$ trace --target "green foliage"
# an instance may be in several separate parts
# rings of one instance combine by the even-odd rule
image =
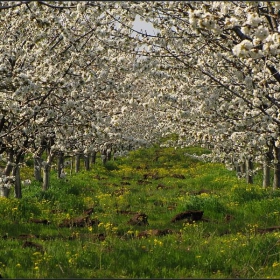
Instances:
[[[205,210],[218,213],[223,213],[223,214],[227,213],[227,209],[225,205],[221,202],[219,196],[207,195],[208,194],[201,196],[190,196],[187,202],[186,203],[186,207],[185,205],[186,210]]]
[[[114,170],[118,170],[119,169],[117,165],[113,162],[109,162],[111,161],[107,162],[106,162],[104,166],[106,169],[107,170],[111,171]]]
[[[6,278],[241,278],[259,278],[276,277],[280,276],[279,231],[274,231],[259,235],[258,230],[280,225],[279,205],[280,201],[280,191],[265,190],[255,185],[247,185],[243,179],[238,179],[234,172],[226,170],[223,165],[215,163],[207,163],[186,155],[210,152],[195,146],[183,149],[162,148],[156,145],[148,149],[142,149],[130,152],[128,156],[103,164],[99,158],[90,171],[83,170],[68,176],[66,180],[57,179],[55,172],[51,173],[51,186],[46,192],[41,191],[41,184],[37,181],[23,188],[23,198],[19,200],[14,198],[0,198],[0,274]],[[83,212],[92,206],[93,210],[90,219],[100,220],[99,224],[88,225],[84,227],[59,227],[63,221],[84,216]],[[172,217],[186,210],[204,210],[203,220],[191,222],[185,219],[172,224]],[[136,212],[144,212],[148,217],[148,225],[133,225],[128,222]],[[32,172],[32,166],[23,168],[24,179]],[[39,247],[23,247],[25,241],[35,242]],[[154,235],[155,230],[167,230],[171,233],[164,235]],[[48,224],[32,223],[31,219],[48,220]],[[70,169],[65,171],[70,175]],[[145,237],[139,237],[145,233]]]
[[[232,193],[232,198],[236,201],[240,203],[247,203],[252,200],[259,200],[266,199],[268,198],[270,194],[267,191],[267,190],[256,186],[252,187],[246,186],[243,186],[239,187],[233,188]]]

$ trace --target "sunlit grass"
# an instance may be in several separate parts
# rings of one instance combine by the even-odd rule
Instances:
[[[238,179],[233,171],[226,170],[222,164],[205,162],[186,156],[186,154],[201,154],[209,151],[196,147],[183,149],[163,148],[156,146],[149,149],[143,149],[131,152],[129,156],[112,161],[103,166],[100,160],[87,171],[83,169],[78,173],[73,173],[64,180],[57,179],[54,171],[51,176],[51,185],[48,191],[42,193],[40,183],[34,182],[29,186],[23,188],[23,198],[19,200],[14,198],[0,198],[0,274],[6,278],[256,278],[280,278],[279,232],[275,231],[264,234],[257,233],[258,228],[265,228],[279,225],[280,219],[279,203],[280,199],[280,192],[262,189],[257,179],[255,185],[247,185],[243,179]],[[100,223],[83,227],[58,227],[64,220],[82,216],[83,211],[92,207],[94,211],[90,218],[99,219]],[[190,222],[186,220],[171,223],[171,219],[177,214],[189,210],[204,210],[203,221]],[[127,223],[137,211],[147,214],[149,225],[139,226]],[[28,164],[22,171],[22,179],[29,179],[32,173],[32,165]],[[31,219],[48,220],[49,224],[40,224],[30,223]],[[36,243],[39,247],[23,247],[25,240]],[[155,235],[156,230],[170,230],[169,235]],[[70,174],[70,168],[65,171]]]

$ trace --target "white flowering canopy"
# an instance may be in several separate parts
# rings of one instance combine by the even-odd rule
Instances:
[[[48,146],[54,152],[89,152],[109,143],[118,145],[125,142],[133,146],[146,145],[169,133],[179,133],[179,146],[199,144],[211,147],[213,160],[231,161],[233,157],[238,162],[249,156],[253,156],[261,163],[271,147],[280,148],[279,118],[280,96],[280,76],[279,72],[280,38],[279,2],[221,1],[147,1],[140,2],[118,1],[12,1],[3,3],[0,7],[1,35],[0,50],[0,155],[10,151],[36,154],[42,146]],[[153,34],[133,29],[136,16],[153,25],[156,30]]]

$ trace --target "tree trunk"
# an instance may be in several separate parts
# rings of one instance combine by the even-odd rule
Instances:
[[[73,173],[73,167],[75,163],[75,157],[73,156],[71,156],[70,169],[70,175],[74,174]]]
[[[103,155],[102,153],[101,157],[102,163],[104,166],[107,160],[106,155]]]
[[[106,156],[108,161],[110,161],[112,156],[112,150],[111,149],[107,149],[106,152]]]
[[[80,162],[81,154],[77,154],[75,157],[75,171],[77,174],[80,170]]]
[[[20,175],[20,168],[18,164],[16,164],[13,168],[13,176],[15,176],[15,180],[14,187],[15,185],[14,196],[16,198],[22,198],[21,180]]]
[[[9,197],[10,189],[9,188],[1,187],[0,188],[0,197],[3,197],[8,198]]]
[[[101,152],[101,156],[102,164],[104,165],[105,164],[107,160],[107,156],[106,149],[103,149]]]
[[[237,164],[236,165],[235,169],[236,171],[237,177],[240,179],[242,177],[241,166]]]
[[[37,156],[34,156],[34,176],[36,181],[42,182],[41,166],[42,161],[41,157]]]
[[[253,169],[253,163],[252,159],[248,158],[247,160],[246,158],[246,180],[248,184],[253,184],[253,173],[252,175]]]
[[[266,188],[270,186],[270,168],[269,164],[270,164],[269,160],[266,156],[265,162],[263,164],[263,188]]]
[[[270,170],[271,170],[270,166],[272,162],[273,158],[273,145],[270,144],[269,147],[269,151],[266,153],[263,165],[263,188],[266,188],[270,186]]]
[[[84,160],[85,170],[89,171],[90,169],[90,154],[88,153],[84,155]]]
[[[5,175],[8,176],[10,175],[13,169],[13,164],[12,164],[14,161],[14,152],[13,150],[9,150],[8,155],[8,163],[6,165],[4,172]]]
[[[34,158],[34,176],[35,180],[41,182],[43,181],[42,176],[42,171],[41,173],[42,165],[42,156],[45,149],[41,146],[42,147],[38,148],[35,154],[33,160]]]
[[[49,189],[50,181],[50,165],[49,163],[45,163],[45,165],[43,167],[43,182],[42,189],[43,191],[47,191]]]
[[[276,147],[274,147],[273,152],[274,156],[274,160],[275,162],[273,168],[274,175],[273,182],[273,188],[274,190],[280,187],[280,148]]]
[[[97,152],[95,151],[93,151],[91,155],[91,163],[94,164],[96,163],[96,156]]]
[[[242,174],[242,178],[244,175],[245,173],[246,175],[246,165],[244,161],[240,166],[240,170]]]
[[[14,151],[12,150],[8,150],[8,162],[5,167],[4,174],[6,176],[10,176],[12,171],[13,171],[14,155]],[[0,197],[4,197],[8,198],[9,197],[10,189],[11,188],[1,187],[0,188]]]
[[[60,178],[60,176],[64,167],[64,154],[63,152],[59,152],[57,160],[57,178]]]
[[[53,156],[50,151],[48,154],[47,160],[43,165],[43,180],[42,189],[43,191],[47,191],[49,189],[50,183],[50,177],[51,165]]]

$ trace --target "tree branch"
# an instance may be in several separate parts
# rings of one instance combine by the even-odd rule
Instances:
[[[21,1],[21,2],[17,4],[9,5],[5,6],[1,4],[3,3],[0,3],[0,10],[13,8],[18,6],[22,6],[20,5],[28,3],[31,1]]]
[[[245,40],[246,39],[250,41],[252,41],[252,38],[251,38],[243,33],[241,32],[243,31],[241,31],[239,26],[234,26],[232,29],[235,33],[241,40]]]
[[[278,70],[273,66],[266,65],[266,66],[270,71],[273,76],[278,83],[280,83],[280,74]]]
[[[74,8],[76,8],[76,6],[66,6],[68,7],[64,6],[58,6],[52,5],[43,1],[39,1],[37,2],[43,5],[45,5],[51,8],[58,9]]]

